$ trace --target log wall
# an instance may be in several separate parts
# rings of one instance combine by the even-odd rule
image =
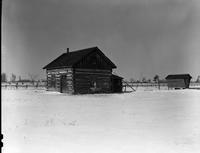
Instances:
[[[47,90],[51,91],[55,91],[69,93],[83,94],[84,93],[108,93],[112,92],[112,84],[111,80],[112,70],[89,69],[84,69],[78,68],[74,69],[70,68],[64,68],[66,69],[61,69],[47,70]],[[64,76],[66,77],[61,77]]]
[[[168,88],[186,88],[186,83],[185,85],[184,79],[170,79],[172,80],[167,80],[168,86]]]
[[[111,70],[107,70],[91,69],[74,69],[74,89],[75,93],[110,93],[111,91]]]
[[[64,69],[59,69],[47,70],[47,90],[54,91],[62,92],[64,91],[68,93],[72,93],[74,92],[73,83],[73,69],[71,68],[62,68]],[[62,87],[62,82],[61,78],[65,78],[67,80],[63,80],[66,81],[67,86],[65,90]],[[52,81],[55,76],[55,85],[51,85],[54,84]],[[67,77],[62,77],[62,76],[66,76]]]

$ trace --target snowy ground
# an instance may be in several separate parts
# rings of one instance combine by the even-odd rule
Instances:
[[[121,94],[95,95],[81,95],[73,96],[40,90],[26,90],[22,89],[14,90],[8,90],[4,89],[2,92],[2,131],[4,135],[4,143],[3,152],[6,153],[93,153],[196,153],[200,152],[200,90],[170,90],[138,91],[130,93]]]

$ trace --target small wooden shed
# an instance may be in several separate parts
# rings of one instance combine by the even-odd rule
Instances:
[[[190,81],[192,77],[188,74],[170,74],[172,75],[168,75],[165,79],[167,80],[168,88],[173,88],[177,89],[184,88],[182,89],[189,88]]]
[[[113,74],[111,78],[112,84],[112,91],[115,93],[121,93],[122,92],[123,84],[122,82],[123,78],[119,76]]]
[[[91,47],[93,48],[88,48],[80,50],[75,51],[71,51],[67,50],[67,52],[61,55],[43,68],[46,69],[47,79],[47,90],[56,91],[63,93],[81,94],[88,93],[105,93],[120,92],[120,84],[122,86],[120,82],[123,79],[120,77],[113,77],[112,71],[116,66],[110,59],[105,56],[101,50],[97,47]]]

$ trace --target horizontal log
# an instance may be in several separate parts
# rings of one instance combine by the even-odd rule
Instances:
[[[75,68],[74,71],[90,71],[103,72],[112,72],[112,70],[106,69],[87,69]]]
[[[80,84],[76,83],[78,84],[74,84],[76,88],[81,87],[89,87],[90,88],[94,86],[90,84],[82,84],[78,83]],[[97,88],[109,88],[112,87],[108,84],[104,85],[106,84],[97,84]]]
[[[67,86],[72,86],[73,84],[73,82],[69,82],[68,81]]]
[[[75,75],[79,74],[92,75],[101,75],[99,74],[104,75],[111,76],[113,74],[107,73],[103,73],[89,72],[75,72]]]
[[[92,72],[77,72],[73,73],[76,75],[77,74],[83,74],[87,75],[91,74],[98,75],[105,75],[106,76],[111,75],[109,76],[113,75],[110,73],[106,73],[94,72],[90,71]]]
[[[69,82],[73,82],[73,79],[65,79],[67,80],[63,80],[61,81]]]
[[[98,76],[98,79],[107,79],[111,80],[111,77],[109,76]]]
[[[100,76],[106,76],[111,75],[109,76],[113,75],[110,73],[106,73],[92,72],[75,72],[74,75],[78,74],[82,75],[80,74],[84,75],[85,73],[85,75],[92,74]]]
[[[99,69],[75,69],[74,72],[100,72],[107,73],[111,73],[113,71]]]
[[[91,85],[91,82],[76,82],[73,84],[78,85],[80,84],[81,85]]]
[[[97,79],[98,82],[111,82],[110,79]]]
[[[81,74],[77,74],[73,77],[76,79],[82,79],[80,78],[90,79],[105,79],[103,78],[108,79],[110,80],[110,76],[100,75],[93,75],[95,74],[91,75],[85,75],[87,74],[81,75],[83,74],[79,75]]]
[[[53,75],[60,75],[58,76],[62,75],[66,75],[68,74],[72,75],[74,73],[72,72],[61,72],[63,73],[57,72],[50,72],[52,73],[48,73],[46,74],[50,76]]]
[[[103,93],[109,93],[112,91],[109,89],[100,89],[98,90],[97,88],[97,91],[92,91],[92,89],[86,89],[83,88],[75,90],[77,94],[78,93],[96,93],[94,92]]]
[[[75,84],[75,88],[83,88],[81,87],[85,88],[88,88],[93,87],[91,85],[83,84]]]
[[[53,69],[45,71],[48,73],[53,72],[72,72],[74,70],[71,68],[61,68],[59,69]]]
[[[75,78],[75,82],[91,82],[91,79],[89,78],[84,78],[86,77],[82,78]]]
[[[76,88],[75,91],[78,92],[89,92],[91,90],[87,88]]]
[[[66,76],[68,77],[69,76],[73,76],[73,73],[67,73]]]
[[[100,79],[102,80],[97,79],[95,80],[87,79],[83,78],[85,79],[81,78],[83,79],[77,78],[75,79],[75,83],[84,83],[85,82],[90,83],[94,81],[101,84],[104,83],[109,83],[110,85],[111,81],[107,79]]]

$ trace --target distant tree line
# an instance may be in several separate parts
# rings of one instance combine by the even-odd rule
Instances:
[[[160,79],[159,75],[155,75],[152,79],[148,79],[145,77],[144,76],[141,80],[137,80],[133,78],[130,78],[129,82],[134,83],[158,83],[158,82],[162,83],[167,81],[164,79]]]
[[[152,79],[146,79],[146,77],[142,77],[144,78],[138,80],[133,78],[129,78],[131,79],[127,82],[134,83],[164,83],[167,81],[165,79],[161,79],[159,75],[156,74]],[[200,75],[198,75],[197,79],[192,82],[200,83]]]
[[[29,73],[28,76],[30,78],[26,79],[22,79],[21,76],[18,76],[18,80],[16,75],[12,73],[10,79],[10,81],[8,79],[8,77],[6,73],[1,73],[1,80],[2,84],[4,82],[32,82],[33,83],[39,81],[38,76],[39,75]],[[135,79],[133,78],[129,78],[131,79],[127,82],[134,83],[159,83],[157,84],[161,83],[165,83],[167,81],[164,79],[160,79],[159,75],[156,74],[153,78],[154,79],[148,79],[145,77],[144,77],[140,80]],[[199,74],[195,82],[198,83],[200,83],[200,76]],[[40,78],[40,81],[47,81],[43,79],[41,80]]]
[[[7,77],[6,73],[1,73],[1,82],[7,82]]]
[[[21,79],[23,78],[21,76],[18,76],[18,80],[16,75],[12,73],[9,80],[8,81],[8,77],[6,73],[1,73],[1,81],[2,83],[11,82],[33,82],[31,83],[42,81],[47,81],[43,79],[38,79],[38,75],[28,73],[30,74],[28,74],[29,78],[27,79]]]
[[[196,82],[199,83],[200,83],[200,74],[197,78]]]

